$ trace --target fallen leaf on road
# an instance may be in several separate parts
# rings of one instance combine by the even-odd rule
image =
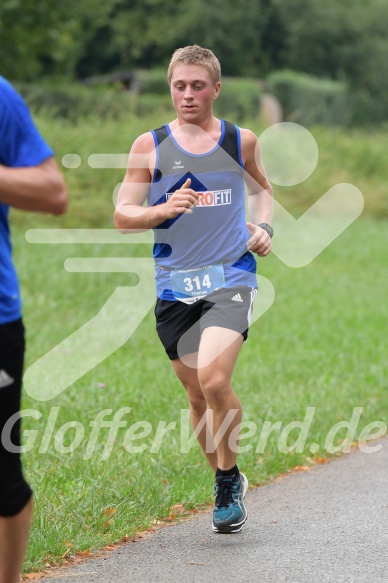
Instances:
[[[170,512],[171,512],[175,514],[180,514],[178,513],[186,512],[185,508],[183,504],[176,504],[172,506],[171,505]]]
[[[90,553],[90,549],[87,549],[83,551],[78,551],[77,554],[77,556],[88,556],[92,553]]]
[[[321,457],[317,455],[315,455],[314,458],[314,462],[318,464],[324,464],[328,462],[329,460],[326,458]]]

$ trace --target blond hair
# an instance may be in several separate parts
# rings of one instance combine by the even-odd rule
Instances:
[[[175,50],[172,57],[167,71],[168,83],[171,84],[171,80],[175,66],[181,64],[202,65],[207,69],[214,84],[221,80],[221,67],[217,58],[211,50],[202,47],[198,45],[194,45],[181,48]]]

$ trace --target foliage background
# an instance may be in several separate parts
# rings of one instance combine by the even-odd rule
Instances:
[[[173,51],[177,47],[196,43],[211,48],[222,62],[224,76],[266,79],[271,72],[287,69],[311,75],[318,78],[335,80],[345,83],[348,88],[354,123],[378,123],[388,118],[388,75],[384,74],[388,57],[388,36],[385,31],[388,18],[388,3],[384,0],[327,0],[323,3],[319,0],[218,0],[209,3],[204,0],[174,2],[170,0],[91,0],[59,2],[24,0],[3,0],[0,6],[0,73],[12,80],[40,82],[43,78],[75,80],[115,71],[146,69],[166,66]]]

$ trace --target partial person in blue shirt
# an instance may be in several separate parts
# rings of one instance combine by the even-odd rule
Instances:
[[[0,436],[6,422],[20,410],[22,376],[24,357],[24,334],[19,287],[15,268],[13,263],[9,221],[9,207],[25,211],[49,213],[59,215],[65,212],[68,199],[66,185],[54,159],[52,150],[40,135],[23,100],[8,81],[0,76]],[[19,583],[32,513],[32,492],[23,475],[20,454],[14,451],[20,443],[20,421],[13,425],[9,444],[3,438],[0,443],[0,583]]]

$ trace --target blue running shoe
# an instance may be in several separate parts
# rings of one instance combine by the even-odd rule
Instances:
[[[238,477],[234,475],[230,476],[220,476],[216,478],[215,489],[215,507],[213,513],[213,522],[212,524],[214,532],[221,533],[237,533],[241,531],[247,518],[247,512],[243,500],[245,497],[248,487],[248,481],[245,475],[240,473]]]

